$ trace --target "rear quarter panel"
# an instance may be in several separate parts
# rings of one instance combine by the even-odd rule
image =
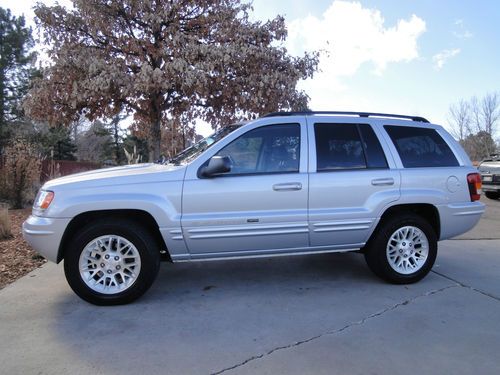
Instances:
[[[463,149],[454,138],[439,125],[431,124],[411,124],[406,126],[416,126],[435,129],[446,142],[453,152],[460,166],[449,167],[404,168],[398,153],[388,134],[383,129],[383,125],[394,125],[405,126],[399,123],[384,120],[378,122],[396,165],[401,174],[401,196],[397,204],[418,204],[425,203],[434,205],[438,210],[440,222],[440,233],[439,240],[447,239],[466,232],[476,225],[484,211],[484,205],[480,202],[471,202],[467,178],[468,173],[477,173],[477,169],[473,167],[469,158]]]

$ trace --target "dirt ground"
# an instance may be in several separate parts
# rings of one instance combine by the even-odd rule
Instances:
[[[9,210],[9,214],[11,222],[12,238],[5,240],[0,240],[0,289],[28,273],[34,269],[43,265],[46,261],[44,258],[34,252],[22,237],[21,228],[23,222],[29,215],[32,209],[23,209],[21,210]]]

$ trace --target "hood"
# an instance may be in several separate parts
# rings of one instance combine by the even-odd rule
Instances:
[[[184,176],[185,166],[178,166],[147,163],[100,169],[66,176],[54,179],[49,181],[44,184],[43,189],[50,190],[54,188],[76,188],[96,186],[117,185],[121,185],[139,183],[146,183],[166,181],[181,180]]]
[[[483,173],[500,174],[500,161],[488,161],[481,163],[479,166],[479,171]]]

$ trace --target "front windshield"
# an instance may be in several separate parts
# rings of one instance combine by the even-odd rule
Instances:
[[[237,129],[241,124],[235,124],[233,125],[225,126],[214,133],[208,137],[187,148],[181,152],[171,159],[166,162],[169,164],[179,165],[183,164],[188,163],[193,160],[203,152],[223,138],[233,131]]]

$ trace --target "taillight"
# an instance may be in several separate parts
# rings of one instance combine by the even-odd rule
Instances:
[[[472,173],[467,175],[467,179],[471,200],[472,201],[476,201],[480,199],[481,193],[482,184],[481,175],[478,173]]]

